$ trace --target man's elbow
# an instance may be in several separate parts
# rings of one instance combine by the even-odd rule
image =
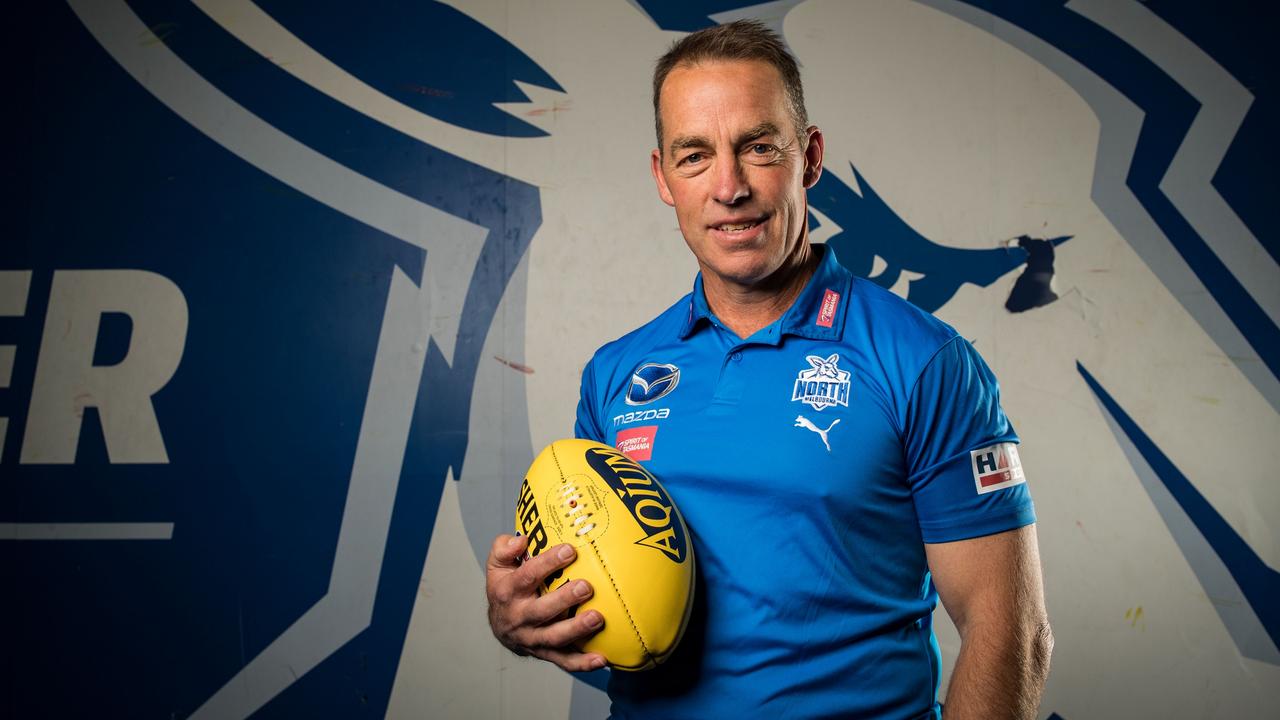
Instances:
[[[1029,665],[1033,676],[1043,685],[1048,676],[1054,644],[1054,640],[1051,627],[1047,619],[1042,619],[1034,625],[1030,640],[1030,645],[1028,653]]]

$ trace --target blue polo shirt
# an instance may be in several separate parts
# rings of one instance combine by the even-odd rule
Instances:
[[[609,687],[614,718],[925,718],[938,716],[939,653],[930,622],[937,599],[928,571],[923,544],[956,541],[1033,524],[1035,516],[1016,450],[1017,437],[999,405],[997,380],[972,346],[951,327],[840,265],[831,249],[816,244],[820,267],[784,316],[744,341],[724,326],[709,309],[698,276],[693,291],[651,322],[599,350],[584,370],[575,433],[618,447],[661,479],[689,526],[699,567],[694,613],[679,649],[667,663],[650,672],[612,672]]]

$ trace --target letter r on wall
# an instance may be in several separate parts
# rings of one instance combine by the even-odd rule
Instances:
[[[173,376],[182,357],[188,325],[188,308],[182,292],[172,281],[152,272],[140,270],[63,270],[54,273],[21,454],[21,463],[73,464],[85,407],[97,407],[111,463],[168,463],[168,459],[151,398]],[[112,366],[94,366],[93,359],[101,315],[110,311],[129,315],[134,329],[124,359]]]

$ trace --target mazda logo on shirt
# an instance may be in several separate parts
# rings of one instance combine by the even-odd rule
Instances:
[[[678,385],[680,374],[679,368],[670,364],[646,363],[640,367],[633,373],[630,384],[625,400],[628,405],[643,405],[654,401],[670,393]]]

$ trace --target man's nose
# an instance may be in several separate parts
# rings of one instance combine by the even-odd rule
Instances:
[[[727,159],[717,162],[715,168],[715,184],[713,196],[716,201],[726,205],[735,205],[750,196],[750,190],[744,170],[736,155],[730,155]]]

